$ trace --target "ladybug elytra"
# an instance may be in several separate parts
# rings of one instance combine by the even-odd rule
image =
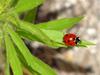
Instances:
[[[70,34],[65,34],[63,38],[63,43],[64,41],[65,45],[70,46],[76,46],[80,41],[79,36],[78,38],[75,34],[71,33],[68,33]]]

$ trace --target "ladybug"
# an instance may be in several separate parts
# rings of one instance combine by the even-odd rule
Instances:
[[[63,38],[63,43],[64,41],[65,45],[70,46],[75,46],[80,42],[80,38],[75,35],[76,34],[70,33],[69,34],[65,34]]]

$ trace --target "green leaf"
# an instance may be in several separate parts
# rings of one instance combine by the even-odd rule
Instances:
[[[5,70],[5,75],[10,75],[10,68],[8,58],[6,55],[7,60],[6,58]]]
[[[32,69],[32,68],[28,66],[26,61],[22,54],[20,54],[22,53],[18,51],[17,50],[19,49],[17,47],[16,52],[17,51],[18,54],[18,56],[21,62],[23,67],[28,69],[28,72],[29,70],[31,74],[34,75],[41,75],[39,74]]]
[[[44,44],[51,47],[61,47],[63,45],[59,43],[55,42],[50,39],[49,36],[46,35],[40,28],[37,27],[33,24],[32,23],[26,22],[25,21],[21,21],[22,20],[16,19],[16,18],[11,18],[10,20],[12,20],[15,26],[16,25],[18,27],[17,30],[21,30],[21,31],[18,31],[19,34],[20,34],[20,37],[22,35],[23,37],[28,38],[29,40],[34,40],[35,39],[36,41],[42,42]],[[15,20],[14,22],[13,20]],[[16,23],[15,21],[17,21]],[[25,30],[23,31],[23,30]],[[33,37],[33,36],[35,36]],[[29,36],[30,35],[30,36]],[[35,37],[35,38],[34,38]]]
[[[34,26],[35,25],[24,21],[19,21],[20,27],[22,29],[29,32],[34,35],[38,40],[39,38],[39,41],[43,41],[42,42],[48,45],[52,45],[53,43],[52,39],[51,41],[50,38],[43,33],[40,29]]]
[[[18,0],[18,2],[15,7],[15,11],[21,13],[19,12],[24,12],[32,9],[36,7],[42,3],[43,3],[44,0]]]
[[[83,17],[77,17],[73,18],[68,18],[57,20],[52,21],[43,23],[37,24],[38,26],[37,27],[50,30],[52,29],[53,30],[60,30],[69,29],[74,26],[75,26],[75,24],[79,22],[79,21],[83,19]]]
[[[90,41],[82,40],[81,41],[77,46],[78,47],[88,47],[90,45],[94,45],[96,44]]]
[[[56,42],[63,43],[63,39],[64,33],[62,31],[52,30],[41,29],[50,39]]]
[[[58,47],[61,47],[62,46],[63,47],[67,46],[66,47],[68,46],[64,45],[63,39],[64,35],[64,33],[62,31],[52,30],[41,29],[52,41],[57,42],[55,44],[55,46],[58,46],[56,44],[59,44]],[[96,45],[92,42],[83,40],[76,46],[81,47],[86,47],[90,45]],[[59,46],[59,45],[60,45],[60,46]]]
[[[18,35],[19,34],[15,33],[10,27],[6,30],[10,33],[10,35],[13,41],[16,45],[25,59],[29,67],[30,67],[35,71],[42,75],[48,75],[46,74],[51,75],[55,75],[57,74],[53,71],[55,70],[52,70],[49,66],[45,64],[40,60],[33,56],[31,54],[28,49],[25,45],[24,43]]]
[[[51,45],[47,45],[54,48],[63,47],[68,47],[63,44],[63,33],[59,31],[53,30],[49,30],[41,29],[53,42],[55,44]],[[27,39],[33,41],[38,41],[42,43],[43,42],[39,41],[39,39],[38,39],[32,34],[26,31],[22,30],[18,30],[17,32],[22,38]],[[30,36],[29,37],[29,35],[30,35]]]
[[[88,41],[82,40],[79,45],[95,45],[95,43]]]
[[[2,46],[2,36],[0,36],[0,49]]]
[[[20,62],[17,56],[13,43],[8,35],[9,34],[5,34],[5,38],[6,50],[7,55],[8,59],[6,60],[9,60],[9,63],[12,69],[14,75],[23,75],[23,74]]]
[[[0,47],[1,49],[3,42],[2,44],[3,40],[3,33],[0,27]]]
[[[11,7],[15,7],[18,1],[19,0],[10,0],[12,1],[11,6]]]
[[[87,45],[83,45],[79,44],[75,47],[87,47]]]
[[[54,44],[49,46],[55,48],[62,47],[68,47],[64,44],[63,39],[64,33],[60,31],[55,30],[51,30],[41,29],[45,34],[46,35],[52,40]],[[37,41],[42,42],[37,39],[38,38],[33,37],[35,36],[30,33],[25,31],[20,30],[19,32],[18,30],[18,34],[24,38],[32,41]],[[94,45],[94,43],[87,41],[82,40],[81,43],[78,44],[77,47],[87,47],[89,45]],[[29,37],[29,35],[30,35],[30,36]]]
[[[36,41],[43,42],[40,40],[31,33],[27,31],[20,29],[22,30],[17,30],[17,32],[23,39],[27,39],[32,41]]]
[[[41,29],[45,34],[46,35],[53,41],[54,41],[54,43],[51,47],[57,48],[60,47],[68,47],[64,44],[63,39],[64,33],[62,31],[52,30]]]
[[[34,23],[36,18],[37,8],[36,8],[34,9],[33,9],[27,12],[27,13],[24,18],[24,21],[28,21],[29,22]]]

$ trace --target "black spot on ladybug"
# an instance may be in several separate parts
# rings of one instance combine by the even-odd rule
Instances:
[[[68,36],[67,34],[66,36]]]
[[[70,40],[67,41],[70,42]]]
[[[75,38],[72,39],[75,40]]]

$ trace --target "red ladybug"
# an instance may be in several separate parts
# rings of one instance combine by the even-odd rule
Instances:
[[[76,46],[80,41],[79,36],[78,38],[75,34],[71,33],[68,33],[70,34],[65,34],[63,38],[63,43],[64,41],[65,45],[70,46]]]

